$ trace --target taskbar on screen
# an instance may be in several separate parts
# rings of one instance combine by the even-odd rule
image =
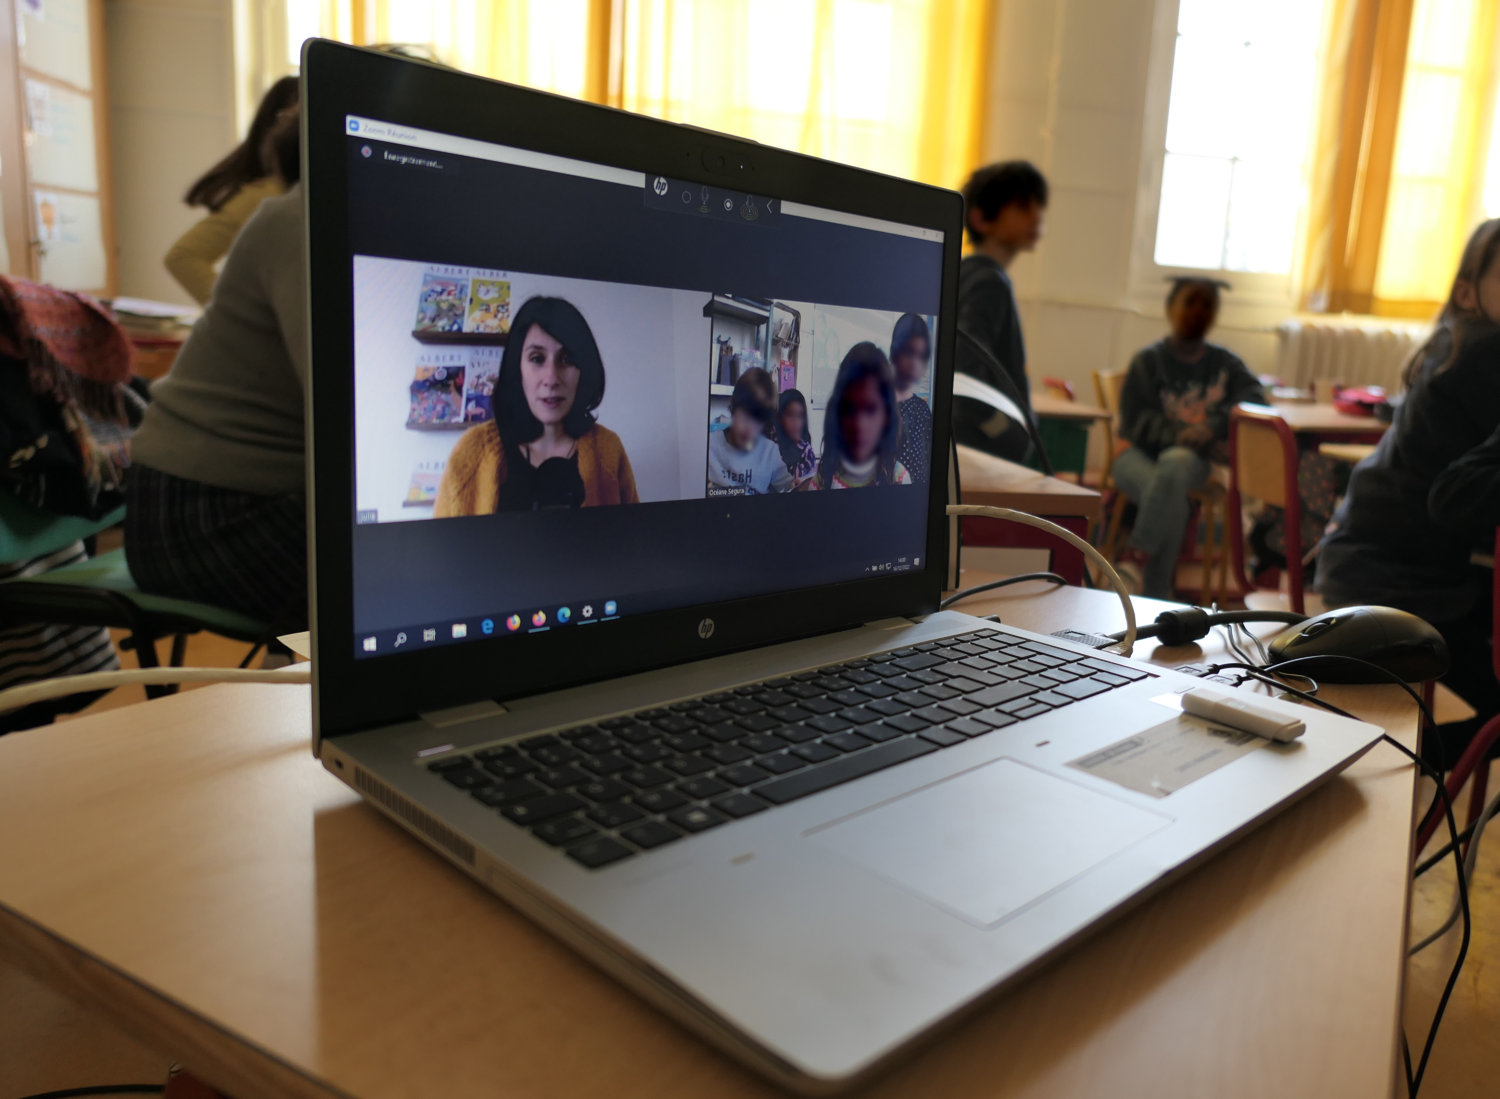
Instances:
[[[541,633],[560,628],[582,626],[615,620],[620,617],[619,606],[615,600],[593,600],[514,611],[502,614],[477,616],[360,633],[355,636],[355,655],[357,659],[504,636]]]

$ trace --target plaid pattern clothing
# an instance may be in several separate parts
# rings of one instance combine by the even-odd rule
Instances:
[[[270,622],[277,632],[307,629],[308,587],[305,495],[261,496],[181,478],[137,464],[130,469],[127,483],[126,556],[133,579],[143,592],[201,602],[238,611]]]

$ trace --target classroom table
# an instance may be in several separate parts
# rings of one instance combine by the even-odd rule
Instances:
[[[1376,450],[1377,444],[1347,443],[1338,443],[1326,442],[1320,444],[1318,448],[1320,454],[1338,461],[1345,462],[1352,466],[1357,464]]]
[[[1370,416],[1352,416],[1338,410],[1332,403],[1310,402],[1273,402],[1274,409],[1295,433],[1312,436],[1329,441],[1375,443],[1390,427],[1389,423]]]
[[[749,1099],[785,1095],[678,1027],[426,849],[322,770],[309,753],[309,687],[226,684],[0,738],[0,953],[236,1099],[469,1097]],[[931,1096],[959,1099],[1366,1097],[1393,1093],[1411,858],[1414,774],[1395,750],[1380,745],[1346,771],[926,1043],[859,1095],[864,1099]],[[963,605],[1033,630],[1121,628],[1122,610],[1111,593],[1026,584]],[[1329,698],[1414,743],[1414,710],[1396,687],[1323,687]],[[1143,641],[1137,655],[1171,667],[1217,651],[1218,639],[1170,651]],[[1137,615],[1149,621],[1165,604],[1136,599]]]
[[[1086,540],[1090,524],[1100,516],[1100,494],[1095,490],[1059,479],[968,447],[957,447],[962,503],[1010,508],[1046,518]],[[1050,568],[1073,585],[1083,584],[1084,554],[1051,535],[1016,523],[980,517],[967,517],[962,520],[964,546],[1046,549],[1051,555]]]
[[[1108,420],[1112,418],[1111,413],[1099,407],[1069,400],[1055,395],[1044,390],[1038,389],[1032,391],[1030,396],[1033,409],[1039,419],[1054,419],[1083,421],[1090,422]]]

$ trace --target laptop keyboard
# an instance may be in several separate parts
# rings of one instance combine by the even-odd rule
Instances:
[[[1150,672],[989,630],[969,634],[787,676],[434,762],[428,769],[591,870],[1009,726],[1148,677]]]

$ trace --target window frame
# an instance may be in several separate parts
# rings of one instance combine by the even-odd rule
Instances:
[[[1298,211],[1291,269],[1282,275],[1213,268],[1194,268],[1160,265],[1154,260],[1166,151],[1165,145],[1181,0],[1156,0],[1142,130],[1142,142],[1130,266],[1129,295],[1136,308],[1158,310],[1167,280],[1178,275],[1223,279],[1234,287],[1234,305],[1295,312],[1298,305],[1305,248],[1306,197]],[[1304,187],[1308,181],[1312,150],[1316,136],[1316,118],[1309,130],[1309,149],[1303,165]],[[1323,30],[1320,35],[1319,74],[1321,78],[1327,33],[1327,7],[1325,2]]]

